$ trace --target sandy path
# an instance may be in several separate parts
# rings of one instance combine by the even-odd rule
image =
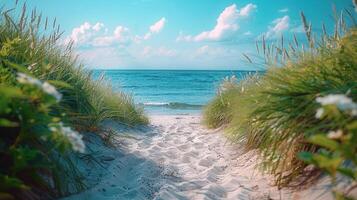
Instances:
[[[65,199],[166,199],[296,199],[304,197],[303,193],[297,195],[287,191],[282,192],[270,184],[271,177],[261,175],[255,168],[256,156],[254,152],[244,153],[239,147],[228,142],[221,132],[216,130],[208,130],[202,127],[199,116],[151,116],[151,128],[130,133],[131,137],[116,136],[116,140],[120,149],[97,149],[98,144],[90,146],[90,149],[96,149],[99,153],[98,157],[105,165],[105,173],[100,173],[94,168],[85,169],[88,177],[95,177],[94,180],[99,183],[83,193],[71,196]],[[111,124],[106,125],[117,130],[121,127]],[[316,200],[316,196],[307,196]],[[306,197],[302,199],[311,199]]]

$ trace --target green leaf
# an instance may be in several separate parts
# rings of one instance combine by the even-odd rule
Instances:
[[[32,149],[25,147],[21,147],[17,148],[13,148],[10,150],[12,157],[14,161],[14,166],[13,164],[12,169],[14,172],[18,172],[24,169],[34,167],[34,165],[30,164],[36,162],[34,161],[37,157],[39,155],[39,151],[34,149]]]
[[[0,86],[0,95],[3,96],[11,98],[24,98],[25,96],[21,90],[22,89],[20,89],[16,87],[1,85]]]
[[[1,175],[0,173],[0,191],[4,191],[10,189],[16,188],[21,189],[29,189],[29,187],[25,185],[22,181],[17,178],[13,177],[10,177],[6,175]]]
[[[355,121],[347,125],[347,129],[351,131],[357,131],[357,120],[355,120]]]
[[[55,80],[47,80],[48,84],[49,83],[57,88],[70,89],[74,89],[73,86],[72,86],[69,84],[63,81]]]
[[[313,159],[313,154],[309,152],[302,152],[298,153],[299,160],[300,159],[308,163],[312,163]]]
[[[346,176],[354,180],[356,179],[356,171],[349,168],[341,167],[337,169],[338,171],[339,172],[345,176]]]
[[[330,172],[334,174],[340,164],[342,163],[343,159],[340,157],[336,157],[332,158],[325,155],[319,154],[314,154],[313,158],[316,162],[320,168],[323,168]]]
[[[0,118],[0,126],[5,127],[17,127],[18,125],[18,123],[17,122],[13,122],[9,120],[2,118]]]
[[[31,73],[27,68],[27,67],[11,62],[7,60],[5,61],[4,59],[4,63],[5,65],[10,67],[16,70],[16,71],[28,74],[32,74]]]
[[[339,145],[339,143],[331,139],[322,134],[317,134],[319,135],[314,135],[308,138],[308,141],[313,144],[321,146],[333,151],[337,149]]]

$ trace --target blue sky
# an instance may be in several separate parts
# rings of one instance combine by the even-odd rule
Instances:
[[[348,0],[243,0],[116,0],[100,1],[96,0],[27,0],[27,5],[31,8],[36,8],[51,19],[56,18],[65,32],[62,42],[75,41],[76,51],[84,64],[90,68],[161,69],[254,69],[254,66],[248,65],[242,57],[242,53],[255,54],[255,41],[263,34],[273,41],[282,35],[289,37],[294,33],[303,38],[299,12],[303,11],[318,33],[323,22],[331,29],[333,26],[332,5],[336,5],[337,10],[348,8],[352,9],[352,1]],[[7,7],[13,5],[15,1],[5,0]]]

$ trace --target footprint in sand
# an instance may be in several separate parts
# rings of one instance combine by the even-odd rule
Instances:
[[[163,142],[158,142],[157,145],[163,148],[165,148],[169,146],[167,143]]]
[[[210,156],[208,156],[206,157],[201,160],[200,159],[199,165],[204,167],[208,167],[212,166],[215,161],[215,158]]]
[[[184,156],[193,157],[194,158],[198,158],[199,153],[196,151],[191,150],[191,151],[188,152],[184,154]]]
[[[110,171],[109,175],[101,175],[97,180],[103,180],[91,189],[77,195],[70,196],[65,200],[87,199],[91,200],[114,199],[132,199],[136,200],[147,199],[165,200],[170,199],[214,199],[262,199],[273,196],[280,196],[280,192],[267,181],[272,179],[266,179],[259,175],[253,178],[256,153],[245,154],[236,146],[226,141],[222,133],[216,130],[212,131],[204,129],[200,123],[200,118],[191,116],[158,116],[152,118],[152,130],[148,131],[142,139],[136,143],[128,139],[123,141],[129,144],[125,149],[129,152],[127,156],[115,157],[111,155],[106,168]],[[89,170],[86,174],[91,174]]]
[[[179,146],[176,148],[180,150],[178,151],[182,151],[185,152],[189,150],[191,146],[190,144],[184,144]]]

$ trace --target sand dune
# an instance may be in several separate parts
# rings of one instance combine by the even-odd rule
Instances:
[[[254,151],[246,152],[237,144],[232,144],[225,138],[220,130],[207,130],[200,124],[200,116],[151,116],[151,127],[133,130],[123,128],[119,125],[112,123],[105,124],[106,127],[116,130],[121,134],[115,136],[115,148],[110,149],[103,146],[95,135],[91,140],[89,146],[92,152],[96,152],[95,156],[104,164],[104,168],[84,166],[90,189],[81,193],[67,197],[66,200],[79,199],[166,199],[221,199],[331,199],[329,193],[321,189],[324,184],[319,184],[306,190],[293,192],[286,189],[280,191],[271,184],[271,176],[263,175],[256,169],[257,155]]]

